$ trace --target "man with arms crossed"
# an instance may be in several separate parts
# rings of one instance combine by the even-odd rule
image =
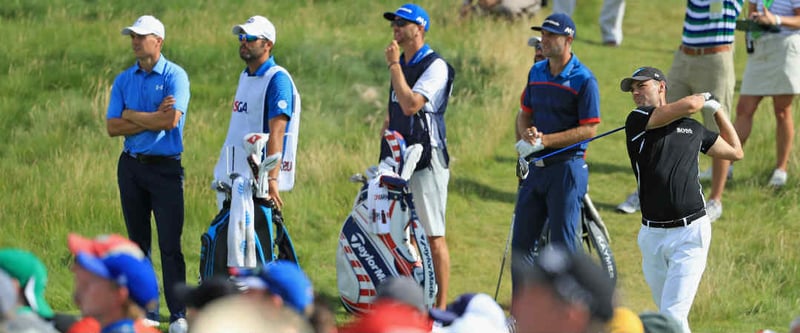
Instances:
[[[430,18],[422,7],[412,4],[405,4],[393,12],[384,13],[384,18],[390,21],[393,32],[393,39],[385,49],[385,57],[391,77],[390,96],[387,115],[381,133],[386,129],[395,130],[402,134],[409,144],[422,143],[424,148],[429,150],[429,162],[423,157],[409,181],[409,186],[414,198],[417,212],[430,241],[436,279],[439,289],[436,302],[437,307],[444,308],[447,304],[450,259],[445,237],[445,220],[447,196],[447,189],[450,173],[448,168],[449,158],[446,145],[446,132],[444,116],[447,107],[455,71],[425,42],[425,36],[430,26]],[[390,152],[382,148],[381,159],[390,156]],[[429,132],[428,137],[417,138],[412,135]]]
[[[521,108],[517,118],[517,135],[522,138],[517,145],[520,156],[529,160],[577,143],[594,136],[600,119],[598,84],[593,74],[572,52],[571,47],[575,34],[575,25],[571,18],[564,14],[552,14],[544,20],[542,26],[531,29],[541,31],[543,53],[547,59],[535,63],[528,74],[527,83],[521,98]],[[529,174],[520,187],[515,210],[512,246],[513,258],[531,258],[535,242],[539,239],[545,223],[549,220],[551,242],[573,252],[582,251],[578,238],[578,232],[582,199],[588,188],[588,168],[584,159],[586,143],[531,164]],[[518,276],[512,271],[513,288],[516,290]],[[519,149],[524,145],[528,149]]]
[[[164,25],[153,16],[146,15],[139,18],[132,26],[124,28],[121,33],[130,37],[137,63],[117,76],[112,87],[107,113],[107,131],[110,136],[125,136],[124,147],[118,163],[118,181],[123,213],[129,238],[137,244],[149,258],[151,247],[151,213],[155,216],[162,267],[164,293],[170,313],[170,322],[180,331],[180,327],[185,327],[185,305],[173,295],[176,284],[185,284],[185,263],[181,248],[181,238],[184,221],[184,200],[183,181],[184,173],[180,158],[183,150],[182,135],[190,96],[188,76],[182,68],[164,57],[161,52],[165,36]],[[149,320],[159,320],[158,311],[148,313]]]
[[[642,225],[638,237],[638,244],[642,253],[643,273],[659,311],[672,316],[680,322],[685,333],[689,333],[688,315],[705,268],[711,237],[711,224],[706,212],[702,189],[697,179],[698,167],[698,150],[714,158],[722,158],[733,161],[742,159],[743,151],[738,136],[721,104],[708,93],[687,96],[671,104],[666,103],[667,84],[664,74],[660,70],[650,67],[638,68],[629,78],[622,79],[620,86],[623,92],[630,92],[637,107],[628,115],[625,126],[627,147],[632,169],[637,180],[642,212]],[[710,131],[688,116],[701,111],[713,114],[721,134]]]

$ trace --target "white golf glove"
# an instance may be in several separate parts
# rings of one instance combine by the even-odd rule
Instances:
[[[519,140],[515,145],[515,147],[520,156],[520,157],[524,158],[536,152],[540,151],[544,149],[541,138],[536,138],[534,143],[532,146],[527,140]]]
[[[701,110],[705,113],[709,113],[710,115],[714,115],[721,107],[721,103],[719,103],[714,95],[708,92],[702,93],[702,94],[705,99],[705,102]]]

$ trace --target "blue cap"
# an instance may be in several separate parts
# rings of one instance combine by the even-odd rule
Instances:
[[[130,299],[145,310],[152,310],[157,307],[159,298],[157,278],[151,263],[141,250],[138,245],[126,238],[116,234],[102,235],[94,239],[88,239],[76,234],[68,234],[68,245],[70,250],[76,257],[76,263],[93,274],[108,280],[114,281],[118,285],[128,289]]]
[[[567,15],[563,13],[555,13],[547,17],[543,22],[541,26],[535,26],[530,28],[536,31],[540,31],[544,30],[556,34],[561,35],[565,35],[574,37],[576,33],[576,29],[575,24],[571,18]]]
[[[311,282],[307,276],[298,265],[293,262],[285,260],[279,260],[266,265],[260,275],[270,293],[280,296],[290,307],[301,314],[305,314],[305,309],[313,302],[314,296]]]
[[[405,20],[409,21],[414,22],[419,25],[423,26],[425,31],[428,31],[430,26],[430,21],[429,16],[425,10],[421,7],[415,4],[409,4],[411,3],[403,5],[394,12],[386,12],[383,14],[384,18],[390,21],[394,21],[397,16]]]

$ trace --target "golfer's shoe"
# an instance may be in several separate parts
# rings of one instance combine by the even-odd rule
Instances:
[[[787,180],[788,176],[786,171],[778,169],[775,169],[769,181],[769,186],[776,187],[781,187],[785,185]]]
[[[160,323],[159,321],[153,320],[148,318],[144,318],[143,320],[142,318],[142,322],[145,326],[152,327],[159,327]]]
[[[626,200],[617,206],[616,210],[622,213],[630,214],[634,213],[640,209],[640,203],[639,199],[638,190],[629,195]]]
[[[706,213],[709,218],[710,222],[714,222],[722,216],[723,208],[722,203],[716,200],[712,199],[706,203]]]
[[[187,333],[188,331],[188,325],[186,319],[182,318],[179,318],[171,323],[169,326],[169,333]]]
[[[711,180],[712,176],[712,168],[710,167],[705,170],[699,173],[698,175],[698,179],[702,181],[706,181]],[[727,180],[731,180],[733,177],[733,165],[730,165],[728,169],[727,178]]]

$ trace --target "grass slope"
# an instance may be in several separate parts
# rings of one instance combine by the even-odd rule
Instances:
[[[10,0],[0,8],[0,62],[3,72],[0,90],[0,217],[0,247],[21,247],[39,254],[51,271],[47,298],[57,310],[76,312],[71,300],[72,281],[65,239],[68,231],[91,235],[114,232],[125,234],[115,179],[121,139],[109,139],[105,132],[105,109],[113,76],[133,63],[128,40],[118,31],[144,13],[155,14],[167,27],[165,55],[184,67],[190,75],[192,95],[185,133],[186,215],[183,242],[189,282],[197,276],[199,237],[215,213],[214,195],[207,187],[227,126],[231,100],[243,62],[236,56],[237,42],[229,29],[254,14],[267,15],[278,29],[275,59],[292,73],[304,100],[297,189],[284,195],[286,217],[303,266],[322,295],[336,301],[335,254],[337,235],[357,189],[347,178],[377,160],[379,131],[384,114],[388,80],[382,53],[392,34],[381,13],[402,4],[364,0],[338,1],[136,1]],[[450,149],[453,157],[448,210],[448,240],[452,255],[451,299],[463,292],[493,293],[515,199],[513,122],[533,52],[525,44],[532,24],[542,21],[544,14],[526,22],[507,22],[488,19],[458,20],[456,2],[421,1],[433,18],[427,41],[457,69],[457,78],[447,118]],[[800,308],[797,211],[797,181],[792,176],[785,190],[773,191],[764,187],[774,162],[774,122],[768,100],[757,115],[744,161],[736,164],[735,178],[727,187],[723,219],[715,224],[709,264],[690,318],[696,332],[741,332],[784,327]],[[573,50],[597,75],[601,89],[602,122],[599,133],[620,126],[632,105],[629,95],[619,92],[617,82],[642,64],[668,69],[680,39],[684,5],[683,1],[629,1],[624,25],[625,39],[621,48],[601,47],[597,21],[601,0],[585,0],[575,12],[579,35]],[[621,133],[590,144],[590,191],[610,230],[619,268],[621,302],[638,311],[655,308],[641,274],[637,237],[639,215],[618,215],[612,210],[634,187]],[[736,60],[737,77],[741,77],[746,58],[741,42],[737,44]],[[511,279],[504,279],[499,301],[508,304]]]

